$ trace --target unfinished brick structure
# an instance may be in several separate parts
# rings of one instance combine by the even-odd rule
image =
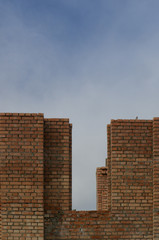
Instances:
[[[145,239],[154,240],[159,240],[159,117],[152,120],[112,120],[110,125],[107,126],[108,144],[107,163],[106,167],[97,168],[97,211],[72,211],[72,195],[71,191],[72,179],[71,173],[72,163],[72,141],[71,132],[72,127],[68,119],[45,119],[42,114],[26,114],[4,113],[0,115],[0,146],[1,180],[0,223],[0,240],[29,240],[88,239],[115,239],[128,240],[132,239],[141,240]]]

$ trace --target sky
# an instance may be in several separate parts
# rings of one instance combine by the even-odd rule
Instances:
[[[45,117],[58,118],[69,118],[73,126],[73,160],[73,181],[72,185],[73,191],[73,209],[82,210],[96,210],[96,168],[104,166],[107,153],[106,125],[110,123],[111,119],[135,119],[137,115],[139,119],[151,119],[159,116],[159,16],[158,12],[159,6],[159,0],[59,0],[0,0],[0,103],[0,112],[43,112]]]

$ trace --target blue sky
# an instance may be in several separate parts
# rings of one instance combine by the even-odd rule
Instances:
[[[159,59],[159,0],[154,0],[56,0],[0,0],[0,81],[1,85],[0,92],[0,112],[43,112],[46,117],[68,117],[73,124],[73,208],[80,209],[96,209],[96,181],[95,177],[96,167],[105,165],[106,151],[106,126],[111,119],[124,118],[138,118],[150,119],[159,115],[159,69],[158,65]]]

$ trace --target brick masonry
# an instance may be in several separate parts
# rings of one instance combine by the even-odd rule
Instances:
[[[72,126],[69,122],[69,119],[48,119],[44,118],[43,114],[32,114],[0,113],[0,153],[1,189],[0,193],[1,197],[0,202],[0,240],[53,240],[80,239],[84,240],[89,239],[115,239],[128,240],[132,239],[141,240],[145,239],[154,240],[159,240],[159,117],[152,120],[112,120],[107,127],[107,155],[106,166],[98,168],[96,172],[97,182],[97,211],[72,211]]]
[[[44,183],[43,178],[43,114],[0,114],[0,152],[1,174],[1,239],[31,239],[40,240],[44,239],[44,207],[43,187]]]
[[[97,189],[97,210],[108,210],[108,182],[107,184],[108,179],[107,172],[107,168],[105,167],[100,167],[102,168],[97,168],[96,173]]]

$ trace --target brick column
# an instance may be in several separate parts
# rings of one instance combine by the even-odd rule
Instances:
[[[45,169],[44,173],[45,181],[45,192],[44,196],[45,208],[45,214],[56,213],[59,211],[70,210],[72,209],[72,133],[71,135],[72,125],[69,123],[69,119],[45,119],[44,128],[44,147]]]
[[[112,151],[111,153],[112,165],[112,212],[115,225],[113,231],[116,238],[114,239],[135,239],[142,240],[146,238],[148,239],[152,239],[153,231],[153,222],[152,224],[153,213],[153,144],[152,121],[146,120],[113,120],[111,123],[111,129],[112,143],[111,147]]]
[[[97,210],[107,210],[108,208],[108,190],[107,173],[107,168],[105,167],[99,167],[101,168],[97,168],[96,173],[97,190]]]
[[[108,189],[108,210],[112,209],[111,208],[111,126],[109,123],[107,126],[107,158],[106,163],[107,169],[107,173]]]
[[[158,240],[159,238],[159,118],[154,118],[153,123],[153,240]]]
[[[1,175],[1,216],[2,224],[1,228],[2,240],[26,240],[44,240],[43,199],[43,114],[0,114],[0,153]]]

